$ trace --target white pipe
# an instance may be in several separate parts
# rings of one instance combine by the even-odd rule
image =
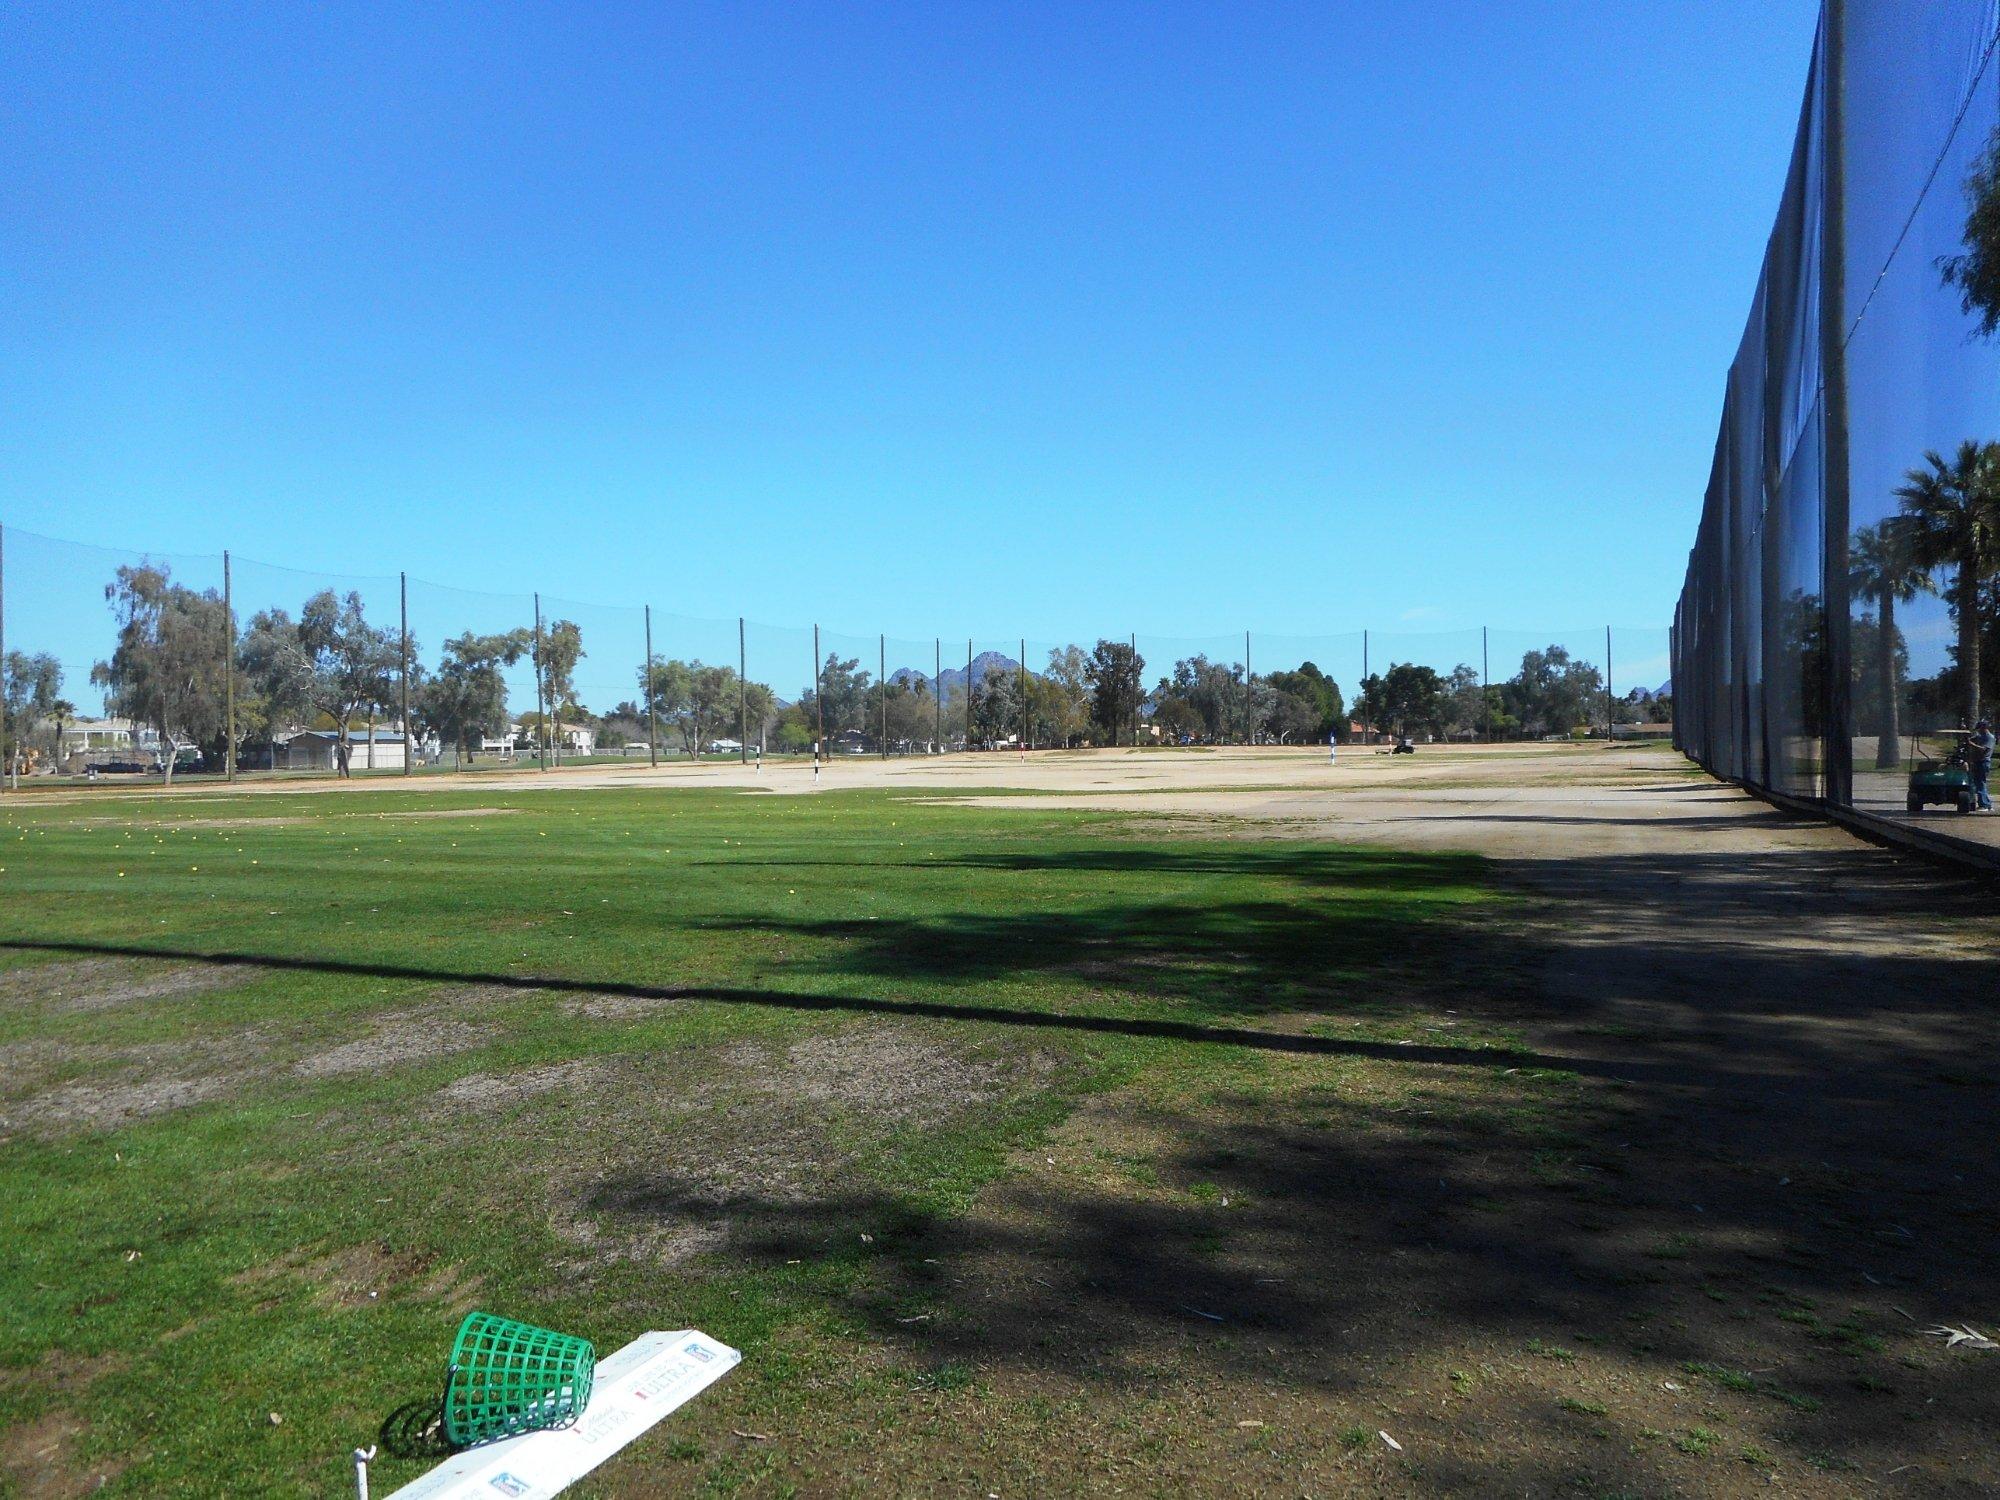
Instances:
[[[357,1448],[353,1451],[352,1458],[354,1462],[357,1500],[369,1500],[368,1464],[376,1456],[377,1448],[372,1445],[365,1449]]]

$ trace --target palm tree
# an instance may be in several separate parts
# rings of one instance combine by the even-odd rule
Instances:
[[[1892,769],[1900,765],[1900,730],[1899,717],[1901,688],[1896,668],[1896,605],[1912,601],[1921,593],[1935,593],[1935,586],[1927,569],[1917,562],[1912,546],[1910,516],[1892,516],[1873,527],[1862,527],[1854,533],[1849,550],[1849,586],[1853,595],[1877,603],[1879,624],[1878,677],[1881,708],[1876,761],[1876,769]]]
[[[1929,571],[1949,566],[1956,572],[1952,598],[1958,633],[1957,667],[1960,674],[1964,720],[1969,725],[1980,718],[1980,646],[1979,591],[1983,576],[2000,564],[2000,445],[1965,440],[1949,464],[1936,451],[1925,453],[1925,467],[1909,470],[1904,484],[1895,491],[1911,524],[1910,549],[1916,563]]]
[[[62,744],[64,728],[75,719],[77,710],[74,704],[64,698],[56,698],[49,706],[49,717],[53,720],[55,728],[54,762],[59,773],[63,762]]]

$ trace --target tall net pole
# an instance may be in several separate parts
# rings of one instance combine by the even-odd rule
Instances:
[[[1612,629],[1608,625],[1605,632],[1606,636],[1605,693],[1607,716],[1607,744],[1613,739],[1615,727],[1615,699],[1612,683]]]
[[[1492,740],[1491,709],[1488,696],[1490,676],[1488,637],[1488,627],[1482,626],[1482,656],[1481,679],[1482,729],[1483,739],[1489,744]]]
[[[814,752],[814,773],[817,778],[823,753],[824,729],[824,709],[820,647],[820,629],[816,623],[813,628],[814,650],[813,678],[816,720],[816,730]]]
[[[8,737],[8,726],[4,694],[6,685],[4,619],[5,612],[4,573],[4,526],[0,526],[0,753],[7,757],[5,766],[0,766],[0,792],[5,790],[8,769],[13,765],[11,743]],[[60,760],[60,745],[58,745],[58,757]],[[89,740],[86,733],[85,744]]]
[[[745,620],[739,615],[739,762],[747,765],[749,758],[747,728],[747,644]]]
[[[654,656],[652,640],[650,604],[644,606],[645,664],[642,681],[647,718],[647,727],[649,762],[650,768],[658,768],[656,708],[654,677]]]
[[[415,747],[411,718],[410,691],[410,643],[407,604],[407,573],[399,573],[400,659],[399,691],[403,752],[402,775],[413,775],[413,759]]]
[[[934,751],[942,754],[941,644],[941,638],[934,638],[934,676],[932,682],[932,688],[934,700]]]
[[[1361,687],[1361,702],[1363,709],[1362,727],[1364,744],[1372,743],[1371,712],[1373,705],[1368,689],[1370,675],[1369,668],[1369,632],[1364,627],[1363,636],[1363,675]]]
[[[539,768],[544,772],[548,769],[546,724],[547,716],[544,670],[542,619],[538,591],[534,595],[534,659],[537,709],[536,742]]]
[[[878,632],[878,692],[879,714],[879,752],[881,758],[886,759],[888,751],[886,715],[887,695],[886,656],[886,635]]]
[[[1136,632],[1129,634],[1128,643],[1131,653],[1132,668],[1130,713],[1131,717],[1131,745],[1136,748],[1139,742],[1140,699],[1142,695],[1142,683],[1136,644]]]
[[[1026,655],[1025,638],[1023,638],[1020,647],[1021,731],[1021,746],[1024,760],[1031,741],[1031,727],[1028,702],[1028,676],[1025,659]]]
[[[1823,162],[1819,325],[1823,399],[1823,579],[1825,699],[1832,721],[1821,729],[1826,748],[1825,797],[1835,805],[1853,805],[1853,753],[1849,724],[1851,719],[1850,548],[1849,388],[1847,354],[1845,166],[1846,162],[1845,93],[1847,25],[1847,0],[1826,0],[1824,15],[1825,55],[1822,132]]]
[[[236,775],[235,637],[230,553],[226,549],[223,553],[224,662],[225,672],[225,734],[224,757],[225,781],[234,783]]]
[[[966,690],[966,735],[965,748],[969,753],[973,747],[974,690],[973,671],[973,642],[969,637],[967,645]]]
[[[1244,686],[1244,721],[1246,745],[1253,743],[1255,738],[1252,682],[1251,633],[1246,629],[1245,635]]]

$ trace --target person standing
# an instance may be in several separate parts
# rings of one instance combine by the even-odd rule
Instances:
[[[1965,742],[1966,759],[1978,810],[1993,812],[1989,783],[1996,742],[1996,738],[1988,719],[1980,719]]]

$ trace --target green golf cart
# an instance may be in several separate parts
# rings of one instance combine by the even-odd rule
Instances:
[[[1965,741],[1969,731],[1951,730],[1924,735],[1912,734],[1912,754],[1906,800],[1907,812],[1916,816],[1928,805],[1952,806],[1962,814],[1970,814],[1976,806]],[[1923,745],[1924,740],[1947,742],[1937,746]]]

